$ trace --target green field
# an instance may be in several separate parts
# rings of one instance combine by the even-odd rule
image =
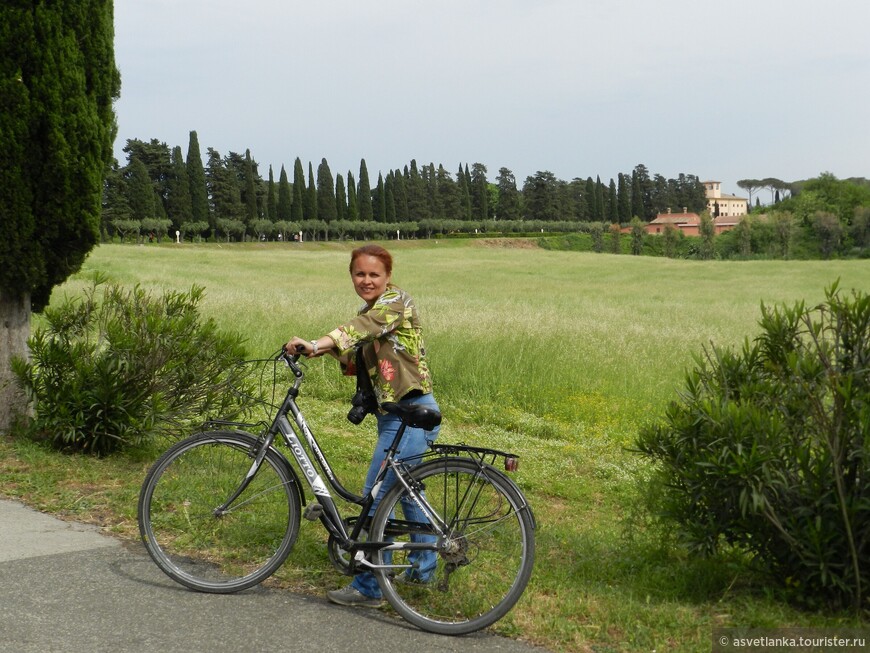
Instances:
[[[870,261],[778,261],[706,262],[540,250],[527,241],[430,241],[389,243],[395,258],[394,281],[414,295],[423,317],[437,397],[445,415],[441,439],[514,451],[522,457],[517,480],[534,506],[539,525],[536,569],[524,599],[494,630],[560,651],[708,651],[714,626],[768,627],[852,624],[847,617],[803,612],[787,605],[772,582],[756,574],[735,554],[698,561],[670,543],[644,514],[638,483],[650,473],[645,462],[629,450],[640,425],[658,416],[680,386],[685,369],[705,344],[736,345],[757,333],[761,305],[822,302],[825,288],[839,278],[841,288],[870,289]],[[266,357],[294,335],[316,338],[354,314],[359,304],[347,274],[349,244],[104,245],[93,251],[82,273],[56,292],[54,300],[79,291],[96,269],[115,281],[152,289],[206,287],[202,311],[226,329],[243,333],[252,356]],[[79,460],[71,479],[69,461],[28,444],[3,442],[0,493],[25,497],[43,509],[102,523],[121,536],[135,537],[135,497],[148,460]],[[339,377],[334,361],[310,361],[301,403],[325,449],[341,461],[336,470],[349,487],[358,487],[370,452],[372,423],[355,427],[345,420],[353,380]],[[344,582],[328,565],[322,528],[304,521],[300,540],[277,580],[298,591],[322,592]]]

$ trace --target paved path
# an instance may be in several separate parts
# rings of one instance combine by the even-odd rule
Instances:
[[[452,651],[518,653],[543,653],[538,649],[513,640],[482,634],[453,638],[425,633],[381,611],[333,606],[325,600],[259,587],[229,596],[192,592],[178,585],[159,571],[139,544],[127,546],[89,526],[56,519],[15,502],[0,500],[0,653],[117,653],[151,651],[158,653],[315,652],[354,652],[370,650],[423,653]]]

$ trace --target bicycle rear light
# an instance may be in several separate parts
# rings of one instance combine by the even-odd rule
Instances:
[[[518,468],[519,464],[519,459],[516,457],[508,456],[505,457],[504,466],[505,470],[511,472],[516,472]]]

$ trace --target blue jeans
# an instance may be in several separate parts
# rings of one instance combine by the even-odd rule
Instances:
[[[373,487],[375,479],[386,456],[386,450],[390,446],[401,423],[400,418],[392,414],[377,414],[378,438],[371,463],[366,478],[363,496],[367,496]],[[408,427],[403,435],[397,458],[408,458],[421,455],[428,449],[428,441],[436,440],[440,426],[428,432],[424,429]],[[362,572],[355,576],[352,586],[361,593],[372,598],[381,598],[381,592],[375,576],[370,572]],[[409,562],[415,565],[415,571],[421,575],[420,581],[426,579],[425,572],[434,568],[437,561],[435,551],[415,551],[409,554]],[[405,519],[428,523],[428,520],[412,500],[401,499]],[[385,494],[397,481],[395,474],[391,469],[387,474],[379,490],[369,514],[373,515],[376,507]],[[403,404],[419,404],[438,410],[438,406],[432,394],[426,394],[412,398],[399,400]],[[422,535],[412,535],[411,540],[417,542],[435,542],[434,536]],[[418,464],[419,460],[410,463]]]

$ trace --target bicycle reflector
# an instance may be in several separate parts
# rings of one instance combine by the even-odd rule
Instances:
[[[511,456],[506,456],[504,462],[504,467],[506,471],[511,472],[516,472],[518,468],[519,464],[519,458]]]

